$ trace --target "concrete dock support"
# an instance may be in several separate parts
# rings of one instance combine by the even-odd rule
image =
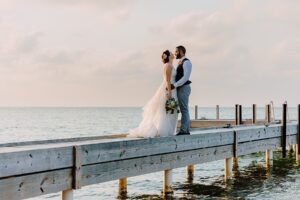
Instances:
[[[225,181],[226,180],[231,177],[232,171],[232,158],[227,158],[223,161],[226,163],[224,163],[225,165],[225,169],[224,171],[225,175],[224,173],[225,177]]]
[[[73,191],[71,188],[70,190],[66,190],[62,191],[62,200],[73,200]]]
[[[125,177],[126,178],[119,179],[119,186],[118,190],[119,196],[123,196],[127,194],[127,178]]]
[[[172,182],[172,170],[170,169],[168,170],[164,170],[164,174],[163,189],[163,195],[173,194],[171,193],[173,193]]]

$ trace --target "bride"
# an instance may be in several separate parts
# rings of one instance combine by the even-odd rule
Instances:
[[[178,101],[177,97],[177,93],[176,89],[171,90],[171,84],[175,83],[176,71],[173,65],[173,61],[175,57],[171,51],[167,50],[162,53],[163,71],[163,81],[162,83],[154,95],[143,108],[143,117],[138,127],[134,129],[129,131],[128,137],[140,137],[144,138],[153,137],[162,137],[175,135],[176,133],[177,122],[178,114],[176,111],[173,113],[167,113],[165,106],[167,100],[173,98]]]

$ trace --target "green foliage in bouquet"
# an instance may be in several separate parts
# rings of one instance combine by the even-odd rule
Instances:
[[[177,101],[176,102],[175,98],[171,98],[167,100],[165,106],[167,115],[169,113],[174,114],[175,110],[178,114],[180,112],[179,109],[179,105]]]

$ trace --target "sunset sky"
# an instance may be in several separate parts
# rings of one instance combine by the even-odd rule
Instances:
[[[300,84],[300,0],[294,0],[172,0],[142,0],[138,1],[122,0],[0,0],[0,106],[143,106],[162,82],[162,65],[160,57],[163,50],[168,49],[174,51],[176,46],[183,45],[187,48],[187,56],[193,63],[190,105],[211,106],[217,104],[229,106],[238,103],[248,105],[255,103],[263,105],[273,100],[276,105],[281,105],[286,99],[292,107],[300,102],[300,92],[296,86]]]

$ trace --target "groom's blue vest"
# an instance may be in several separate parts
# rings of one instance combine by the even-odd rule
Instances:
[[[181,64],[179,64],[176,70],[177,71],[176,78],[176,82],[180,80],[184,75],[183,63],[186,61],[188,61],[188,59],[186,58],[182,60]],[[187,81],[182,85],[187,85],[191,83],[191,81],[189,80]]]

